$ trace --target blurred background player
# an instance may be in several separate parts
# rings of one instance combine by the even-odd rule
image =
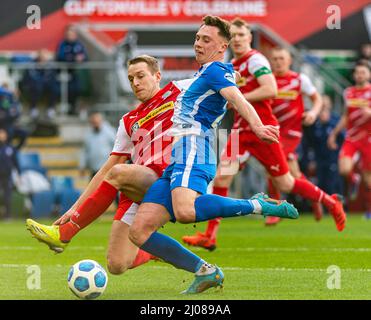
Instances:
[[[12,171],[15,170],[19,171],[18,161],[17,161],[15,148],[8,142],[8,134],[6,130],[0,128],[0,185],[0,194],[2,201],[4,205],[4,213],[0,214],[0,218],[7,220],[11,219],[11,203],[13,188]]]
[[[333,111],[333,104],[330,96],[324,94],[322,97],[323,102],[323,106],[318,118],[314,124],[306,129],[304,136],[304,143],[313,150],[315,171],[318,181],[318,186],[328,193],[332,194],[334,193],[343,194],[343,184],[340,174],[339,176],[338,159],[340,148],[344,140],[344,132],[342,131],[337,137],[337,143],[338,147],[334,150],[329,148],[327,142],[329,136],[340,120],[340,116]]]
[[[227,144],[221,156],[221,162],[214,180],[213,193],[223,196],[227,195],[230,186],[241,165],[248,160],[249,156],[253,156],[264,166],[271,178],[274,186],[281,192],[297,194],[313,202],[321,202],[331,213],[335,221],[338,230],[342,231],[345,226],[346,216],[341,202],[336,195],[330,196],[306,180],[295,178],[290,174],[286,158],[280,145],[276,143],[268,145],[260,141],[243,118],[236,114],[233,129],[238,130],[239,144],[237,154],[232,154],[234,139],[230,134]],[[242,75],[238,84],[240,89],[247,101],[250,101],[255,108],[264,125],[268,124],[278,126],[278,122],[272,111],[268,98],[274,98],[277,93],[277,86],[268,61],[260,52],[251,48],[252,36],[249,25],[242,19],[237,18],[232,21],[231,30],[232,37],[231,42],[231,47],[234,57],[232,62],[236,71]],[[205,233],[198,232],[195,236],[185,236],[181,239],[186,243],[195,246],[200,246],[212,251],[216,246],[216,236],[220,222],[220,218],[209,222]],[[263,96],[265,100],[261,100]]]
[[[90,130],[87,135],[84,141],[83,149],[81,153],[80,164],[80,171],[82,175],[85,173],[85,170],[89,170],[90,175],[91,179],[93,178],[106,161],[108,156],[112,150],[112,146],[114,145],[116,137],[115,131],[109,123],[105,121],[103,115],[99,112],[93,112],[89,118]]]
[[[10,90],[6,84],[0,87],[0,128],[3,129],[7,132],[8,143],[13,145],[15,139],[17,140],[17,144],[13,146],[18,150],[22,148],[25,143],[28,136],[28,131],[21,126],[17,123],[21,115],[22,110],[21,105],[19,101],[17,92]]]
[[[20,88],[24,94],[25,94],[29,97],[30,105],[29,111],[32,119],[37,119],[40,113],[39,105],[44,96],[46,97],[47,113],[47,118],[54,118],[55,114],[55,109],[58,97],[59,97],[59,90],[57,78],[57,71],[50,66],[52,61],[51,58],[51,53],[46,49],[40,49],[34,61],[38,64],[34,68],[26,69],[20,83]]]
[[[272,48],[271,59],[272,69],[277,82],[278,92],[272,103],[272,110],[278,121],[280,126],[280,142],[288,163],[290,172],[294,178],[306,179],[300,169],[296,150],[300,144],[302,136],[302,125],[306,126],[310,126],[314,123],[318,116],[322,106],[322,98],[307,75],[290,70],[292,59],[288,50],[280,47]],[[322,216],[322,206],[317,202],[312,202],[312,208],[316,220],[320,220]],[[279,191],[274,187],[270,178],[268,184],[269,194],[272,198],[279,199],[280,195]],[[303,97],[304,95],[308,96],[312,103],[312,108],[305,112]],[[279,217],[269,217],[265,220],[267,225],[271,225],[275,224],[279,221]]]
[[[62,62],[68,62],[72,64],[76,64],[87,61],[88,59],[87,53],[85,47],[82,42],[78,40],[77,33],[76,29],[72,26],[67,26],[64,39],[60,43],[57,50],[56,55],[56,60]],[[68,115],[77,115],[77,98],[79,97],[81,90],[81,80],[79,74],[76,69],[68,69],[69,80],[68,81],[68,100],[69,106]]]
[[[355,68],[353,74],[355,85],[351,87],[346,88],[344,92],[345,110],[338,124],[331,133],[328,139],[328,144],[331,149],[335,150],[338,146],[336,142],[337,137],[344,128],[346,128],[346,135],[344,143],[341,148],[339,159],[339,171],[341,175],[345,177],[348,185],[348,192],[354,189],[359,182],[357,177],[353,170],[355,162],[355,155],[360,153],[361,161],[361,166],[362,174],[366,189],[366,197],[365,201],[366,217],[371,218],[371,95],[370,72],[370,68],[368,64],[358,64]]]

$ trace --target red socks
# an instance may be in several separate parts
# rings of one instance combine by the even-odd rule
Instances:
[[[131,266],[130,265],[129,269],[132,269],[137,267],[143,264],[144,264],[150,260],[151,260],[152,256],[152,255],[145,251],[141,249],[140,248],[135,259]]]
[[[219,226],[221,219],[222,218],[218,218],[208,221],[208,223],[206,231],[206,236],[210,238],[211,239],[215,239],[216,237]],[[214,194],[219,195],[225,197],[227,197],[228,193],[228,188],[224,187],[218,187],[214,186],[212,192]]]
[[[268,179],[268,193],[271,198],[278,200],[280,199],[280,193],[275,187],[273,184],[271,179]]]
[[[76,211],[71,217],[70,221],[65,224],[60,225],[59,229],[60,233],[60,237],[62,241],[66,242],[70,241],[75,234],[98,218],[102,214],[105,212],[114,200],[117,194],[118,190],[106,181],[103,181],[95,191],[78,207]]]
[[[329,195],[307,180],[303,179],[295,179],[294,187],[293,188],[291,192],[299,195],[305,198],[314,202],[319,202],[324,204],[327,208],[331,208],[335,203],[335,200]]]

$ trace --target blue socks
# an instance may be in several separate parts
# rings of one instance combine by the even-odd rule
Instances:
[[[170,237],[159,233],[155,231],[141,247],[144,250],[153,255],[178,268],[194,273],[198,271],[204,262],[202,259],[184,247],[177,241]]]
[[[205,261],[184,247],[177,241],[170,237],[155,231],[141,247],[144,250],[155,256],[160,258],[178,268],[194,273],[198,271]],[[195,222],[205,221],[214,219],[218,217],[234,217],[251,214],[254,210],[254,206],[250,200],[242,200],[229,198],[211,194],[206,194],[197,198],[195,202],[196,218]]]
[[[195,222],[200,222],[214,219],[218,217],[222,217],[225,218],[230,217],[234,217],[246,215],[253,213],[254,207],[250,200],[238,199],[234,199],[217,195],[211,194],[206,194],[198,197],[195,201],[195,205],[196,217]]]

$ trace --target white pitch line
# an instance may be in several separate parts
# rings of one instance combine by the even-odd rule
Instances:
[[[255,247],[233,248],[225,248],[221,247],[219,251],[235,251],[252,252],[256,251],[257,252],[261,251],[266,252],[311,252],[315,251],[332,252],[371,252],[371,248],[344,248],[324,247],[320,248],[302,247],[293,248],[287,247],[263,247],[259,248]],[[39,250],[39,246],[0,246],[0,250],[17,250],[22,251]],[[75,250],[84,250],[88,249],[97,251],[106,250],[105,246],[94,246],[90,247],[82,246],[72,246],[74,245],[68,247],[68,251]],[[197,251],[205,251],[201,248],[192,248],[192,250]]]
[[[23,251],[38,250],[41,248],[38,246],[0,246],[0,251],[3,250],[15,250]],[[67,250],[87,250],[85,249],[98,251],[102,250],[106,250],[106,247],[102,246],[95,246],[89,247],[91,246],[72,246],[67,248],[69,249]]]
[[[223,267],[222,269],[225,271],[237,271],[260,272],[300,272],[304,271],[307,272],[327,272],[327,269],[319,268],[289,268],[285,267],[267,268],[261,268],[239,267]],[[341,268],[340,271],[351,272],[360,272],[371,273],[371,269],[367,268],[355,268],[357,269],[349,268]],[[0,268],[26,268],[32,264],[0,264]],[[173,269],[173,267],[169,265],[163,265],[161,266],[151,266],[151,268],[156,269]],[[50,267],[63,268],[70,267],[69,265],[65,265],[55,264],[57,265],[47,266]]]
[[[278,252],[307,252],[314,251],[337,252],[371,252],[371,248],[340,248],[328,247],[316,248],[300,247],[296,248],[280,247],[264,247],[260,248],[250,247],[245,247],[243,248],[220,248],[221,251],[240,251],[251,252],[255,251]],[[192,250],[199,251],[204,251],[204,249],[200,248],[192,248]]]
[[[317,268],[288,268],[284,267],[268,268],[260,268],[238,267],[223,267],[222,270],[229,271],[244,271],[265,272],[296,272],[300,271],[317,272],[327,272],[327,269]],[[343,268],[339,269],[342,271],[349,272],[370,272],[371,274],[371,269],[365,268],[356,268],[358,269],[347,268],[341,269]],[[167,269],[174,268],[171,266],[154,266],[151,268],[158,269]]]

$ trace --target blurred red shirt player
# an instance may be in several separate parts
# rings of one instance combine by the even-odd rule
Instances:
[[[283,48],[277,47],[272,49],[271,58],[272,69],[277,82],[278,92],[272,103],[272,110],[278,121],[280,126],[280,142],[288,163],[291,174],[296,178],[300,178],[305,179],[305,176],[301,173],[297,159],[296,150],[301,142],[302,134],[302,125],[309,126],[313,124],[317,118],[322,108],[322,98],[307,75],[290,70],[292,59],[289,51]],[[316,220],[320,220],[322,216],[322,206],[317,202],[313,202],[312,207]],[[271,197],[279,199],[280,194],[269,179],[269,192]],[[312,103],[312,109],[305,111],[303,98],[304,95],[308,96]],[[278,222],[280,218],[270,217],[274,219],[267,219],[267,224],[273,224]]]
[[[346,127],[346,137],[339,154],[339,168],[340,174],[346,178],[350,186],[356,183],[353,170],[355,162],[355,155],[359,154],[360,156],[362,175],[366,188],[366,217],[371,219],[371,100],[370,67],[366,63],[359,64],[355,67],[353,75],[355,82],[355,86],[346,88],[344,92],[344,98],[345,106],[343,115],[341,119],[329,136],[328,141],[329,148],[337,149],[336,140],[337,135]]]

